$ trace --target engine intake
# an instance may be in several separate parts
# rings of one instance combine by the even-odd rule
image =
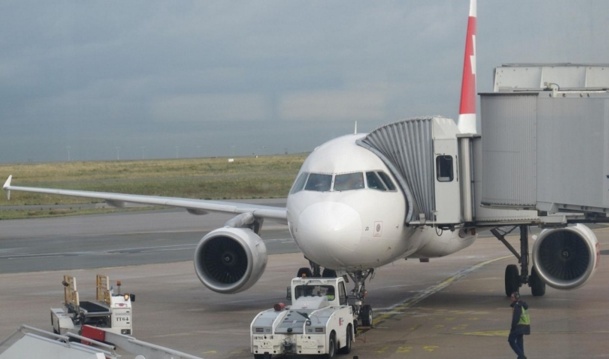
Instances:
[[[549,285],[557,289],[573,289],[582,285],[591,277],[595,269],[599,258],[598,241],[594,233],[586,225],[578,224],[567,228],[543,230],[535,242],[533,248],[533,262],[541,279]]]
[[[196,274],[204,285],[215,292],[224,293],[236,293],[247,289],[257,282],[264,271],[267,261],[267,250],[261,238],[250,229],[225,227],[212,231],[202,238],[195,251],[194,261]]]

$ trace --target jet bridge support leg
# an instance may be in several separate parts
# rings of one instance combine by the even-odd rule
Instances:
[[[528,231],[528,226],[524,225],[520,225],[520,236],[521,256],[520,260],[521,268],[520,277],[523,284],[528,282],[529,272],[528,273],[529,258],[529,254]]]
[[[505,238],[505,234],[509,234],[511,230],[506,233],[502,233],[496,228],[491,230],[491,233],[509,249],[515,256],[520,264],[520,271],[517,265],[511,264],[506,267],[505,274],[505,292],[508,297],[514,292],[518,291],[523,284],[527,284],[531,287],[533,296],[543,296],[545,293],[545,283],[539,277],[534,267],[531,268],[531,272],[529,274],[529,250],[528,229],[528,225],[519,225],[520,235],[520,254]],[[512,230],[516,228],[515,226]]]

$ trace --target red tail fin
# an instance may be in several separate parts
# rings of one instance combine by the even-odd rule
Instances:
[[[458,125],[461,133],[477,133],[476,118],[476,57],[475,48],[476,26],[477,7],[476,0],[470,0],[470,6],[467,30],[462,80],[461,95]]]

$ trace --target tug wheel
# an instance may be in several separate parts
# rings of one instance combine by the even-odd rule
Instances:
[[[325,356],[325,358],[330,359],[335,357],[336,351],[336,335],[334,331],[330,334],[328,346],[328,352]]]
[[[346,342],[344,347],[339,350],[340,355],[341,354],[349,354],[351,351],[352,347],[353,335],[353,331],[351,326],[350,324],[347,328],[346,337]]]

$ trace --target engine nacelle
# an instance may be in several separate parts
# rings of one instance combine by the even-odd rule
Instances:
[[[573,289],[582,285],[591,277],[596,268],[599,256],[598,241],[591,229],[584,225],[578,223],[577,225],[559,229],[547,229],[542,231],[535,242],[533,248],[533,263],[536,268],[540,278],[547,284],[557,289]]]
[[[212,231],[202,238],[195,251],[194,261],[196,273],[203,284],[213,291],[226,294],[239,292],[247,289],[257,282],[264,271],[267,263],[267,251],[263,241],[258,235],[248,228],[238,228],[226,227]]]

